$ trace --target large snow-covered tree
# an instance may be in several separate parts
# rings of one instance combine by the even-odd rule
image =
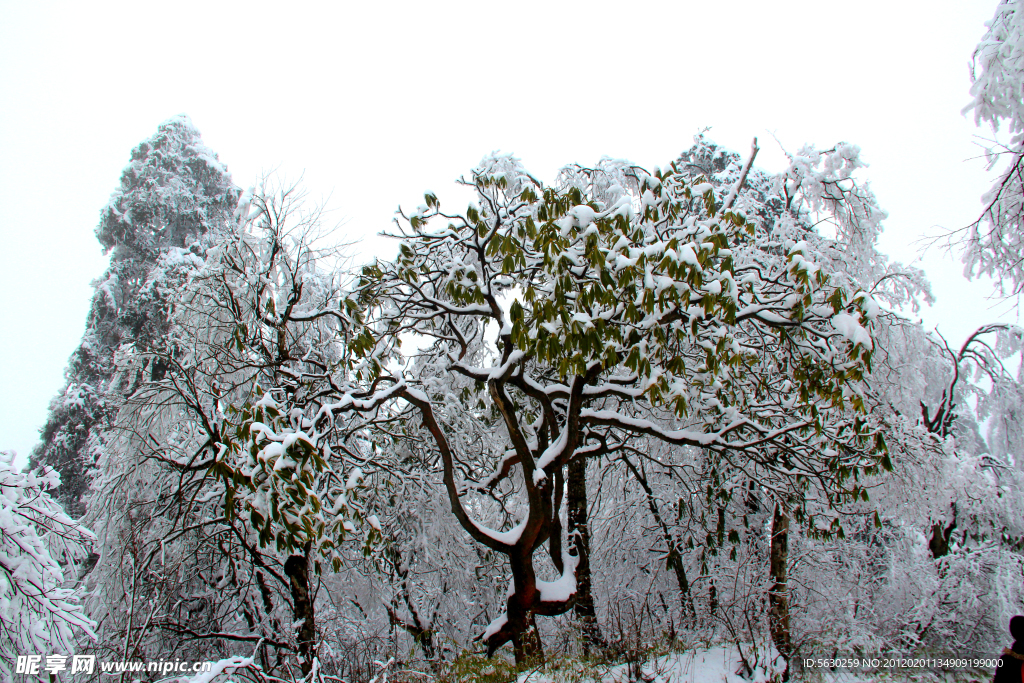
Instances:
[[[984,641],[1001,612],[984,607],[986,598],[1016,605],[1021,595],[998,584],[1020,567],[1017,474],[1008,466],[1019,450],[1021,332],[1010,326],[985,327],[957,352],[899,315],[930,296],[921,272],[890,262],[874,248],[884,214],[856,173],[863,165],[855,145],[800,149],[775,176],[701,138],[664,172],[606,160],[594,168],[568,166],[546,187],[509,156],[490,156],[463,182],[476,199],[464,212],[445,212],[432,192],[415,212],[397,217],[398,258],[371,263],[349,279],[332,250],[321,250],[317,214],[302,211],[289,191],[238,196],[235,189],[189,213],[187,168],[212,164],[209,155],[181,164],[146,146],[127,174],[138,204],[112,202],[99,233],[116,255],[104,288],[102,371],[71,402],[94,392],[103,413],[88,428],[88,446],[100,457],[86,519],[99,533],[100,560],[88,577],[90,615],[98,621],[96,651],[114,659],[219,659],[256,647],[250,664],[268,676],[342,675],[345,647],[375,628],[389,629],[441,671],[447,648],[475,633],[491,653],[510,641],[519,663],[543,655],[538,619],[575,612],[585,651],[622,641],[621,605],[655,607],[657,628],[742,640],[769,635],[782,655],[831,647],[913,647],[946,638],[965,647]],[[982,627],[962,628],[961,613]]]
[[[873,364],[889,360],[885,348],[891,326],[904,319],[895,311],[917,309],[918,299],[931,300],[922,272],[891,261],[875,247],[885,216],[868,184],[857,178],[857,171],[865,166],[856,145],[841,143],[823,151],[808,145],[789,155],[790,165],[778,175],[752,167],[737,197],[736,206],[755,219],[752,243],[763,253],[776,253],[785,242],[803,242],[808,254],[830,274],[830,283],[852,291],[865,290],[883,306],[871,305],[875,331]],[[772,580],[759,591],[740,580],[742,601],[762,601],[767,593],[767,626],[779,652],[789,657],[792,650],[788,564],[789,518],[800,514],[800,497],[765,489],[743,472],[716,458],[691,456],[676,457],[677,463],[648,457],[646,473],[639,457],[634,464],[626,460],[652,514],[683,597],[684,619],[693,614],[693,598],[684,557],[697,555],[697,575],[707,577],[709,565],[724,567],[720,551],[727,537],[735,555],[741,537],[747,538],[758,514],[766,514],[771,543],[756,547],[763,539],[753,535],[754,556],[763,553],[768,565],[764,578]],[[734,185],[744,167],[740,156],[698,136],[693,147],[681,155],[675,165],[692,179],[705,178],[724,194]],[[732,599],[731,609],[709,609],[711,618],[731,630],[740,594],[726,595],[720,582],[710,578],[707,593],[711,604]],[[872,388],[867,406],[878,423],[879,386],[899,382],[885,366],[869,375]],[[687,551],[695,534],[706,539],[698,551]],[[706,495],[699,495],[704,477],[714,482]],[[809,524],[808,532],[815,536],[820,530]],[[847,505],[842,515],[854,514],[854,509]],[[760,623],[748,614],[743,620]],[[698,477],[686,473],[697,470]]]
[[[94,282],[95,291],[81,344],[69,359],[64,390],[51,402],[48,419],[41,431],[41,442],[30,456],[31,467],[50,466],[61,474],[61,486],[57,498],[73,517],[83,513],[83,496],[89,488],[89,473],[102,447],[102,434],[125,396],[131,393],[142,376],[123,377],[123,386],[113,386],[116,353],[133,345],[143,351],[160,342],[167,329],[166,297],[181,281],[174,264],[182,265],[197,252],[191,246],[215,225],[231,214],[240,192],[232,183],[226,168],[202,141],[198,132],[187,116],[177,116],[161,124],[154,136],[138,145],[121,177],[121,184],[102,211],[96,236],[111,259],[108,270]],[[159,376],[162,367],[150,366],[145,371]]]
[[[481,634],[491,652],[511,640],[518,662],[542,654],[534,616],[563,614],[577,595],[578,544],[564,533],[561,519],[566,469],[571,462],[617,454],[643,438],[709,450],[771,491],[800,503],[793,513],[833,532],[841,526],[832,509],[859,493],[854,475],[877,468],[882,447],[863,417],[863,376],[871,355],[870,322],[876,307],[869,295],[833,286],[826,271],[811,260],[806,242],[785,239],[767,250],[755,242],[756,224],[733,206],[750,166],[740,169],[728,193],[675,169],[651,174],[630,164],[610,162],[597,169],[568,168],[557,187],[544,187],[510,157],[487,158],[466,183],[478,198],[463,214],[445,214],[432,193],[416,213],[398,218],[400,251],[395,261],[368,265],[346,307],[354,307],[345,341],[348,358],[333,376],[306,372],[277,393],[281,414],[293,414],[290,439],[275,431],[272,441],[325,443],[342,435],[375,434],[393,444],[408,444],[424,462],[437,463],[452,511],[467,534],[491,551],[507,557],[512,575],[506,611]]]

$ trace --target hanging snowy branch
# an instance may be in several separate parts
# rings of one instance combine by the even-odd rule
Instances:
[[[986,151],[991,170],[1003,156],[1009,160],[992,187],[982,198],[985,208],[979,219],[965,229],[950,236],[950,243],[961,247],[966,277],[991,276],[1000,295],[1008,296],[1024,292],[1024,184],[1024,111],[1024,7],[1019,0],[1001,0],[992,19],[985,25],[989,28],[974,51],[971,72],[973,101],[962,111],[973,111],[976,125],[989,124],[996,133],[1002,123],[1006,123],[1012,138],[1007,144],[996,145]]]
[[[66,585],[65,574],[69,569],[72,575],[94,540],[93,534],[68,517],[48,493],[59,486],[59,476],[51,469],[27,473],[20,472],[12,464],[14,453],[0,453],[0,667],[4,680],[13,680],[12,666],[18,655],[57,652],[71,653],[76,635],[81,632],[95,639],[95,623],[87,617],[80,602],[80,592]]]

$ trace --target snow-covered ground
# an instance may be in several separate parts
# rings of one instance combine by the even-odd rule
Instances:
[[[643,664],[625,664],[603,667],[594,667],[588,671],[548,673],[537,670],[525,672],[518,677],[517,683],[561,683],[578,678],[585,681],[589,679],[606,683],[627,683],[638,680],[650,683],[764,683],[771,680],[773,674],[781,673],[781,669],[776,669],[761,656],[761,661],[756,663],[745,649],[744,653],[754,671],[745,678],[738,674],[745,669],[736,646],[722,646],[670,654],[658,657]]]
[[[722,645],[660,656],[638,666],[625,664],[605,667],[595,667],[585,670],[548,672],[537,670],[523,672],[515,683],[580,683],[592,681],[599,683],[764,683],[782,678],[781,660],[767,661],[763,650],[758,660],[745,647],[744,655],[753,671],[745,675],[740,674],[746,670],[736,645]],[[919,681],[923,683],[933,681],[989,681],[993,673],[975,670],[951,671],[918,669],[872,672],[840,669],[832,671],[805,670],[791,674],[791,681],[807,681],[817,683],[877,683],[894,681]],[[774,648],[767,658],[775,655]]]

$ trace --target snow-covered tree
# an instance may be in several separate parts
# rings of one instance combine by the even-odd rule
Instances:
[[[5,681],[14,681],[13,664],[18,655],[36,655],[50,652],[69,654],[74,650],[75,638],[82,633],[92,636],[95,625],[84,613],[79,589],[68,585],[68,574],[74,581],[79,564],[86,556],[94,538],[92,533],[66,515],[57,502],[47,493],[59,487],[59,475],[51,468],[23,473],[13,466],[14,452],[0,452],[0,676]]]
[[[195,241],[232,213],[239,194],[226,170],[186,116],[176,116],[160,125],[156,134],[136,147],[121,179],[121,185],[103,210],[96,233],[104,251],[111,254],[110,267],[94,284],[95,292],[81,343],[68,361],[65,389],[51,402],[49,418],[41,431],[41,442],[30,457],[31,467],[50,466],[61,474],[61,487],[56,497],[75,518],[83,512],[83,497],[89,486],[89,473],[102,449],[102,433],[118,409],[121,399],[132,392],[142,375],[123,378],[123,386],[114,387],[115,356],[122,347],[133,346],[143,351],[160,342],[167,329],[166,298],[182,281],[172,264],[186,262]],[[162,368],[156,365],[145,369],[151,375],[160,375]]]
[[[808,145],[789,155],[790,165],[779,175],[753,167],[737,197],[736,206],[755,219],[754,246],[765,255],[777,254],[785,243],[799,241],[830,276],[830,284],[870,293],[869,303],[874,322],[872,364],[866,401],[873,418],[879,418],[880,386],[907,386],[888,370],[891,331],[905,322],[898,311],[916,311],[920,300],[931,301],[929,288],[922,272],[891,261],[875,247],[885,216],[868,184],[857,178],[857,171],[865,166],[855,145],[841,142],[830,149],[820,150]],[[704,500],[695,499],[693,492],[702,488],[691,478],[672,476],[687,500],[686,515],[676,511],[677,525],[685,522],[686,528],[664,533],[670,550],[701,529],[708,539],[701,550],[699,567],[703,570],[709,563],[708,550],[718,553],[717,538],[731,537],[734,554],[739,539],[749,533],[753,509],[768,515],[770,545],[756,551],[764,552],[773,584],[768,592],[772,635],[780,652],[788,654],[790,645],[787,579],[787,539],[793,505],[801,496],[790,499],[763,488],[757,482],[728,469],[728,464],[698,458],[690,460],[714,475],[716,490]],[[703,176],[724,193],[734,185],[743,168],[742,158],[699,136],[692,148],[681,155],[675,165],[693,177]],[[647,498],[649,506],[671,510],[676,501],[670,488]],[[665,464],[651,462],[651,483],[656,490],[657,472],[665,469]],[[819,531],[810,526],[805,531],[815,536]],[[671,517],[663,512],[657,515],[662,521]],[[742,529],[737,535],[730,531],[740,525]],[[847,505],[846,515],[854,510]]]
[[[146,351],[134,346],[119,355],[118,381],[157,365],[163,370],[144,379],[124,402],[109,432],[89,513],[103,529],[102,558],[92,575],[109,642],[134,644],[122,657],[162,657],[185,646],[226,656],[233,642],[264,642],[259,654],[266,672],[289,666],[295,653],[303,676],[312,670],[318,644],[313,579],[321,564],[337,569],[342,561],[342,541],[366,515],[357,495],[363,478],[354,463],[344,464],[322,445],[328,437],[305,424],[297,407],[309,398],[294,377],[329,377],[339,356],[340,278],[321,267],[335,264],[335,251],[316,248],[319,212],[301,212],[294,189],[247,194],[233,217],[212,228],[192,252],[161,259],[152,277],[169,270],[186,273],[178,290],[168,296],[167,332]],[[126,594],[109,592],[100,587],[120,584],[129,588]],[[380,532],[369,523],[370,536]]]
[[[413,447],[423,461],[439,463],[451,508],[466,533],[491,551],[507,557],[513,577],[505,612],[481,634],[491,652],[511,640],[518,662],[541,655],[534,615],[558,615],[571,607],[577,590],[578,547],[562,528],[565,468],[574,459],[610,457],[644,438],[705,449],[775,491],[800,498],[799,514],[838,531],[840,522],[829,510],[859,491],[851,476],[878,467],[878,445],[857,410],[863,406],[862,378],[871,354],[870,321],[874,305],[870,297],[831,286],[827,273],[809,258],[806,242],[784,241],[773,254],[754,245],[755,225],[732,207],[750,164],[723,198],[709,182],[695,182],[676,170],[652,175],[629,164],[609,163],[598,169],[569,168],[557,187],[543,187],[509,157],[491,157],[466,182],[478,196],[464,214],[445,214],[432,193],[416,213],[399,218],[400,251],[396,261],[366,266],[350,303],[360,314],[346,339],[350,361],[315,393],[318,410],[305,406],[312,444],[344,421],[349,434],[371,427]],[[416,347],[407,358],[399,348],[407,335]],[[313,386],[312,375],[296,378],[297,387]],[[557,575],[553,582],[540,579],[547,566]],[[474,434],[491,434],[484,450]],[[493,529],[484,519],[495,517],[504,524]]]
[[[931,298],[923,273],[888,261],[873,248],[882,216],[868,188],[852,186],[849,172],[861,164],[846,145],[836,145],[819,171],[806,174],[805,151],[793,156],[788,176],[802,174],[813,193],[803,201],[812,213],[838,189],[847,194],[850,210],[830,212],[837,232],[828,262],[850,282],[858,283],[884,305],[875,326],[873,368],[867,379],[872,389],[872,414],[883,425],[894,470],[891,476],[869,480],[871,507],[882,530],[865,524],[847,544],[820,541],[796,534],[793,540],[801,561],[824,568],[832,558],[848,563],[839,573],[851,577],[847,588],[808,584],[822,579],[805,571],[798,574],[800,610],[798,626],[809,634],[813,620],[823,613],[806,601],[815,594],[857,596],[842,608],[832,603],[824,613],[844,614],[829,646],[819,633],[822,649],[893,648],[908,651],[925,644],[947,647],[989,647],[1020,596],[1014,588],[1000,589],[995,578],[1019,571],[1019,516],[1013,513],[1020,488],[1018,473],[1008,470],[1017,442],[1021,404],[1020,329],[1005,324],[980,327],[957,351],[936,333],[928,334],[902,316]],[[986,442],[1005,443],[996,457]]]
[[[998,290],[1005,295],[1020,294],[1024,287],[1024,163],[1024,5],[1018,0],[1000,0],[992,19],[986,24],[988,28],[974,52],[971,71],[973,100],[963,111],[973,111],[977,125],[989,124],[995,133],[1004,122],[1011,136],[998,153],[993,147],[988,150],[989,170],[1001,160],[1006,162],[993,186],[982,198],[985,208],[981,217],[960,236],[966,276],[991,275],[996,281]]]

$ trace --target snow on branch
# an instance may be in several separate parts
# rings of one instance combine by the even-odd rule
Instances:
[[[95,639],[95,623],[86,616],[80,601],[80,590],[68,586],[65,576],[69,569],[72,576],[78,562],[83,559],[95,538],[92,533],[67,516],[47,492],[59,486],[59,475],[49,467],[37,472],[20,472],[13,465],[12,453],[0,453],[0,627],[0,669],[9,681],[14,673],[8,668],[20,654],[73,651],[76,633],[83,633]]]

